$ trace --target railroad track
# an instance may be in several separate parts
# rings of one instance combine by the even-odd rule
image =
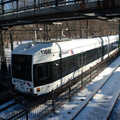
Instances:
[[[119,93],[120,93],[120,89],[119,92],[115,93],[116,90],[112,92],[109,92],[104,95],[105,94],[101,94],[101,90],[104,93],[103,91],[105,91],[105,85],[108,84],[109,80],[112,79],[112,78],[114,74],[113,72],[103,84],[101,84],[101,85],[97,90],[93,92],[91,96],[85,101],[83,105],[81,105],[79,111],[78,110],[76,114],[75,112],[75,115],[70,119],[73,120],[83,119],[85,120],[95,118],[97,118],[97,120],[105,119],[108,120],[110,117],[111,112],[113,109],[116,103],[116,102],[120,96]],[[96,100],[97,107],[94,107],[94,105],[89,114],[86,113],[86,115],[87,117],[84,116],[83,118],[83,115],[90,105],[91,107],[92,103],[93,105]],[[118,68],[120,70],[120,67],[116,68],[114,71],[115,73]],[[106,90],[107,92],[107,88],[106,86]]]
[[[0,106],[0,120],[7,120],[11,117],[9,116],[14,116],[12,115],[16,114],[16,112],[19,112],[24,110],[24,107],[19,104],[18,104],[13,100],[15,99],[11,100],[8,102],[7,102],[4,104]]]
[[[43,111],[44,112],[46,108],[49,108],[47,107],[51,106],[51,102],[48,101],[46,104],[45,100],[46,102],[49,97],[49,93],[47,97],[42,96],[44,97],[42,99],[41,97],[36,100],[32,98],[30,100],[30,97],[25,99],[25,98],[22,99],[20,98],[24,96],[22,96],[16,95],[13,100],[9,100],[11,101],[5,103],[0,106],[0,120],[15,120],[20,118],[23,119],[27,119],[28,115],[32,116],[31,117],[31,120],[33,120],[33,117],[34,119],[36,115],[33,114],[35,113],[31,113],[37,110],[35,109],[39,109],[41,111],[37,112],[39,111],[35,112],[39,115],[39,113]],[[17,98],[20,97],[19,99]]]
[[[16,104],[14,100],[11,100],[7,102],[6,103],[1,105],[0,108],[0,112],[2,112],[10,108],[10,107],[15,105]]]
[[[60,98],[59,96],[56,100],[54,97],[57,97],[55,96],[54,95],[52,100],[48,100],[47,102],[44,102],[44,104],[39,104],[42,102],[38,102],[37,105],[34,105],[33,103],[32,107],[30,107],[26,108],[25,103],[24,105],[20,104],[16,104],[15,106],[14,103],[12,107],[12,104],[10,108],[13,109],[14,109],[15,112],[11,112],[10,110],[9,114],[5,115],[5,114],[3,113],[7,113],[9,112],[7,110],[2,111],[3,114],[0,113],[0,117],[1,119],[4,115],[7,117],[6,118],[14,120],[20,118],[25,119],[26,117],[26,120],[28,116],[32,116],[33,117],[28,118],[32,120],[34,117],[34,120],[41,119],[45,117],[50,113],[53,112],[61,106],[62,103],[63,105],[65,101],[62,100],[65,99],[69,97],[71,98],[71,97],[75,92],[72,93],[72,91],[69,95],[69,91],[68,94],[67,92],[65,96],[64,92],[61,96],[63,97]],[[76,88],[76,86],[74,87],[73,88],[75,91],[79,91],[81,89],[81,85],[80,88],[78,86],[78,90],[74,89]],[[96,68],[93,72],[94,73],[96,71],[97,73],[95,74],[98,74],[98,72]],[[16,105],[19,108],[21,109],[16,109]],[[90,79],[92,74],[89,74]],[[38,112],[37,110],[39,109],[40,111]],[[35,115],[37,115],[38,114],[37,118]],[[72,88],[72,87],[70,89],[70,92]],[[88,98],[90,99],[92,98],[89,98],[88,96],[87,100]],[[14,114],[11,115],[11,113],[12,113]],[[99,67],[100,66],[96,67],[99,68]],[[112,66],[113,68],[115,67],[113,66]],[[88,71],[88,72],[92,73],[89,71]],[[71,83],[69,85],[71,86]],[[76,85],[79,86],[78,84]],[[98,92],[97,90],[96,93]],[[94,76],[94,74],[92,75]],[[48,96],[47,98],[49,98]],[[29,107],[29,104],[28,105]]]

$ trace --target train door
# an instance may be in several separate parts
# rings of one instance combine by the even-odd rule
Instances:
[[[82,53],[82,58],[83,58],[83,69],[85,69],[85,65],[86,65],[86,52],[84,52]],[[83,70],[83,71],[85,71]]]
[[[110,41],[109,37],[107,37],[108,39],[108,56],[109,58],[110,46]]]
[[[81,73],[84,71],[83,68],[86,64],[86,52],[82,52],[84,53],[79,54],[79,64],[78,62],[80,69],[81,67]]]
[[[83,85],[83,81],[84,73],[84,67],[86,63],[86,53],[84,52],[80,54],[79,57],[79,62],[80,72],[81,76],[80,74],[81,83],[81,87]]]

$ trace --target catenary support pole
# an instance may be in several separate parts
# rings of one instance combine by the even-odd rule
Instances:
[[[119,50],[119,56],[120,54],[120,19],[117,21],[119,21],[118,26],[119,24],[119,31],[118,29],[119,35],[119,44],[118,42]]]
[[[4,44],[2,31],[1,30],[0,35],[1,49],[1,55],[2,59],[0,60],[2,61],[1,64],[1,70],[2,72],[6,72],[7,70],[6,58],[5,55]]]

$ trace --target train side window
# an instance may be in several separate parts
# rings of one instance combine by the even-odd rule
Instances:
[[[83,66],[86,65],[86,52],[84,52],[83,55]]]
[[[48,77],[48,65],[46,64],[41,64],[37,66],[36,69],[36,74],[37,80],[42,80]]]
[[[79,62],[79,67],[82,67],[83,63],[82,53],[81,55],[80,53],[78,58]]]
[[[78,67],[78,56],[76,55],[73,56],[68,58],[68,67],[67,68],[69,72],[70,73],[77,69]]]

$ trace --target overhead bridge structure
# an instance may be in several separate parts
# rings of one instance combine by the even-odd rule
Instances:
[[[39,23],[46,23],[58,21],[74,20],[87,19],[97,19],[106,20],[120,17],[120,0],[1,0],[0,5],[0,26],[1,28],[6,27],[10,27],[18,25],[28,24]]]

